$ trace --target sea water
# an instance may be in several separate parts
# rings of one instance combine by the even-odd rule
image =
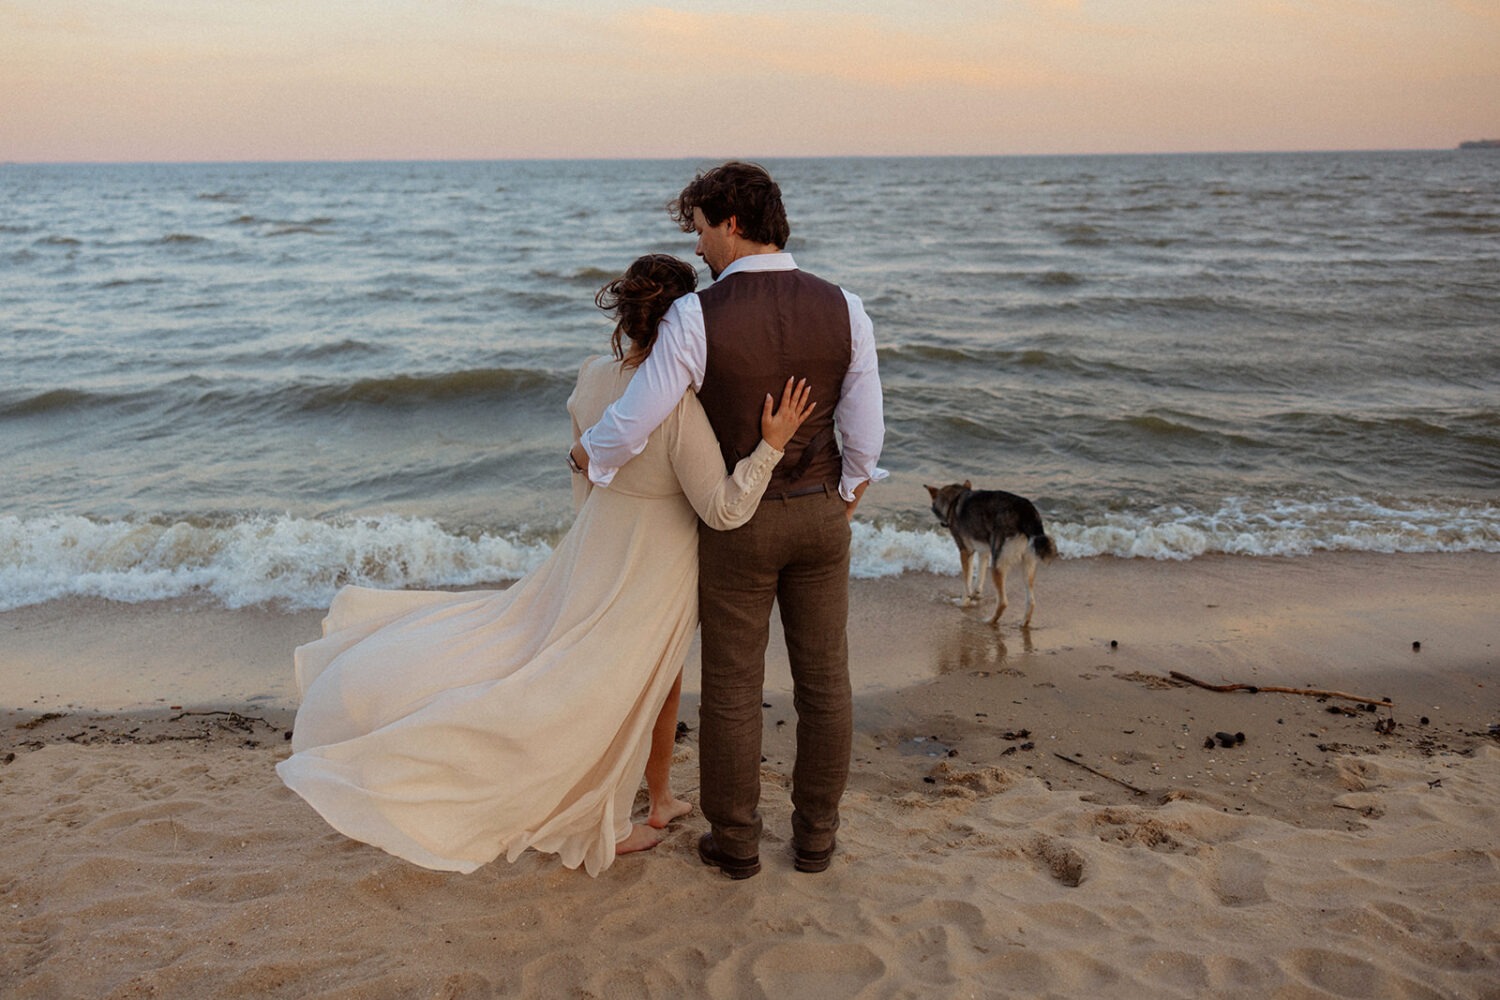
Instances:
[[[641,252],[693,253],[664,206],[706,161],[421,162],[416,164],[0,165],[0,610],[76,594],[135,601],[195,594],[226,605],[320,606],[343,581],[385,586],[463,585],[514,578],[544,558],[571,521],[566,401],[582,359],[606,351],[610,328],[592,295]],[[1212,552],[1267,556],[1346,550],[1389,552],[1500,551],[1500,156],[1477,150],[1298,154],[768,160],[787,198],[796,261],[858,294],[875,322],[886,405],[885,483],[870,489],[855,521],[854,575],[956,570],[955,552],[928,510],[924,485],[964,480],[1034,499],[1062,555],[1188,559]]]

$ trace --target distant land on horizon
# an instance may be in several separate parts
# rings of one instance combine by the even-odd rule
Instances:
[[[1483,139],[1481,140],[1472,140],[1460,142],[1458,149],[1500,149],[1500,139]]]

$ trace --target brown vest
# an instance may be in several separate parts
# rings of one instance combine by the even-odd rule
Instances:
[[[698,396],[719,439],[728,472],[760,442],[760,412],[768,392],[779,406],[785,380],[791,376],[808,379],[817,408],[788,444],[767,488],[766,497],[824,486],[837,488],[843,464],[833,431],[833,415],[851,359],[851,329],[847,302],[839,287],[800,270],[736,272],[700,293],[707,343],[706,372]]]

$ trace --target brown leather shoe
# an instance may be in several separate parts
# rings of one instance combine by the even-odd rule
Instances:
[[[738,880],[748,878],[757,874],[762,869],[757,855],[742,859],[729,856],[721,851],[713,838],[713,834],[709,832],[702,835],[699,839],[697,847],[699,856],[703,863],[717,868],[725,875],[732,879]]]
[[[830,865],[832,856],[836,848],[836,843],[823,851],[811,851],[802,849],[793,843],[794,868],[799,872],[808,873],[819,873],[825,871]]]

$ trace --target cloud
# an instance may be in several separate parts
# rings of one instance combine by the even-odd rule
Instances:
[[[618,23],[628,42],[671,62],[671,73],[691,73],[710,88],[719,80],[754,79],[824,81],[868,87],[877,92],[915,87],[948,86],[988,89],[1038,88],[1057,84],[1065,76],[1042,63],[1009,49],[991,25],[977,24],[964,35],[930,33],[891,21],[877,14],[757,13],[705,13],[654,6],[621,14]]]

